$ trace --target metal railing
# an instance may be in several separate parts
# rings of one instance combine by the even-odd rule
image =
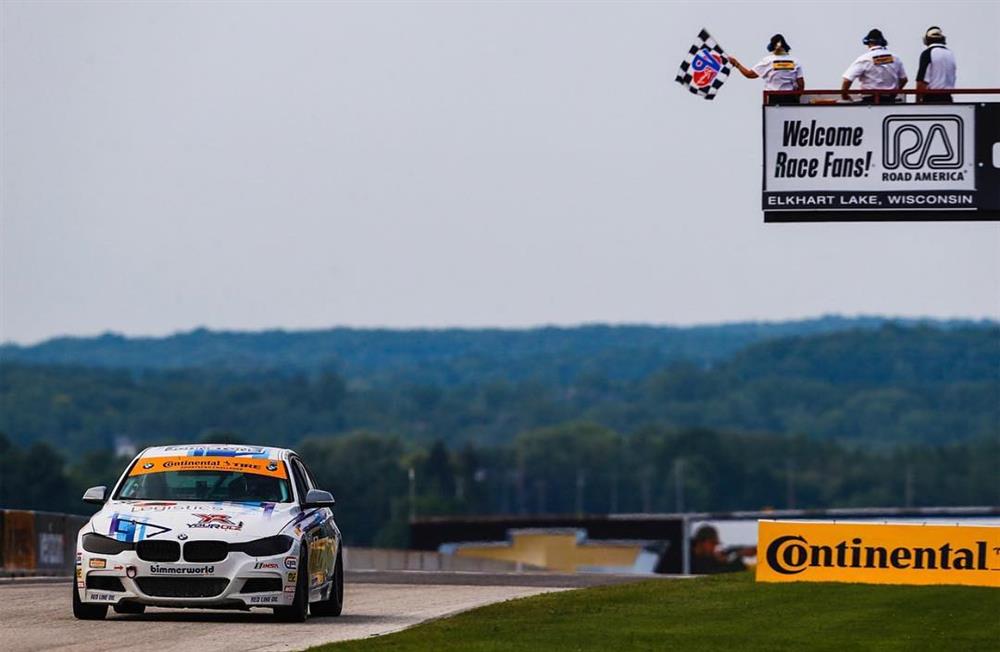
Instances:
[[[802,105],[826,104],[835,105],[861,104],[863,98],[871,98],[871,104],[882,104],[899,103],[898,98],[902,95],[904,104],[907,96],[914,96],[916,103],[922,103],[923,98],[936,98],[939,104],[941,96],[992,96],[1000,95],[1000,89],[994,88],[930,89],[864,90],[853,88],[846,93],[853,99],[847,100],[843,98],[844,91],[837,89],[798,90],[784,91],[763,91],[763,101],[765,105],[772,105],[772,98],[799,97],[807,101],[800,101]],[[963,97],[963,101],[984,101],[971,98],[967,100]]]

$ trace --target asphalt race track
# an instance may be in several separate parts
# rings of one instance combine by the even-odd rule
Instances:
[[[6,651],[39,650],[118,650],[142,648],[207,652],[215,650],[299,650],[325,642],[361,638],[398,631],[418,623],[495,602],[569,588],[634,580],[626,577],[531,574],[433,573],[411,572],[359,572],[346,575],[344,614],[338,618],[311,618],[303,625],[274,622],[270,610],[220,611],[148,609],[144,615],[119,615],[110,610],[106,621],[79,621],[72,618],[69,580],[33,582],[17,581],[0,583],[0,648]]]

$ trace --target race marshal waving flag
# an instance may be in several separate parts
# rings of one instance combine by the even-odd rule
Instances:
[[[687,56],[681,64],[676,81],[687,88],[691,92],[710,100],[714,99],[716,94],[728,77],[731,70],[730,62],[723,50],[705,29],[701,29],[696,41],[690,48]]]

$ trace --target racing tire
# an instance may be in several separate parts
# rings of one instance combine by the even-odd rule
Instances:
[[[341,554],[338,552],[335,565],[334,578],[329,597],[325,600],[314,603],[310,607],[312,616],[326,616],[335,617],[341,615],[343,608],[343,567]]]
[[[144,614],[146,607],[146,605],[140,603],[123,601],[113,605],[113,610],[119,614]]]
[[[76,619],[85,620],[102,620],[106,617],[108,605],[104,604],[93,604],[83,603],[79,596],[79,591],[74,579],[73,588],[73,614]]]
[[[309,604],[309,585],[308,558],[306,545],[304,541],[298,562],[298,566],[295,596],[292,605],[286,606],[274,607],[274,615],[283,622],[303,622],[307,619]]]

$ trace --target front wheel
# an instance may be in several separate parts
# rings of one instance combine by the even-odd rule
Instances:
[[[297,567],[297,576],[295,596],[292,605],[276,607],[274,609],[275,616],[280,620],[287,622],[304,622],[308,616],[309,598],[309,581],[308,560],[306,542],[303,541]]]
[[[329,597],[323,601],[311,604],[311,613],[316,616],[340,616],[343,609],[343,570],[342,557],[338,551],[334,573],[334,579],[330,591]]]
[[[73,614],[75,618],[83,620],[101,620],[105,618],[107,613],[108,605],[104,604],[95,604],[83,603],[79,596],[79,590],[74,579],[72,590],[73,590]]]

